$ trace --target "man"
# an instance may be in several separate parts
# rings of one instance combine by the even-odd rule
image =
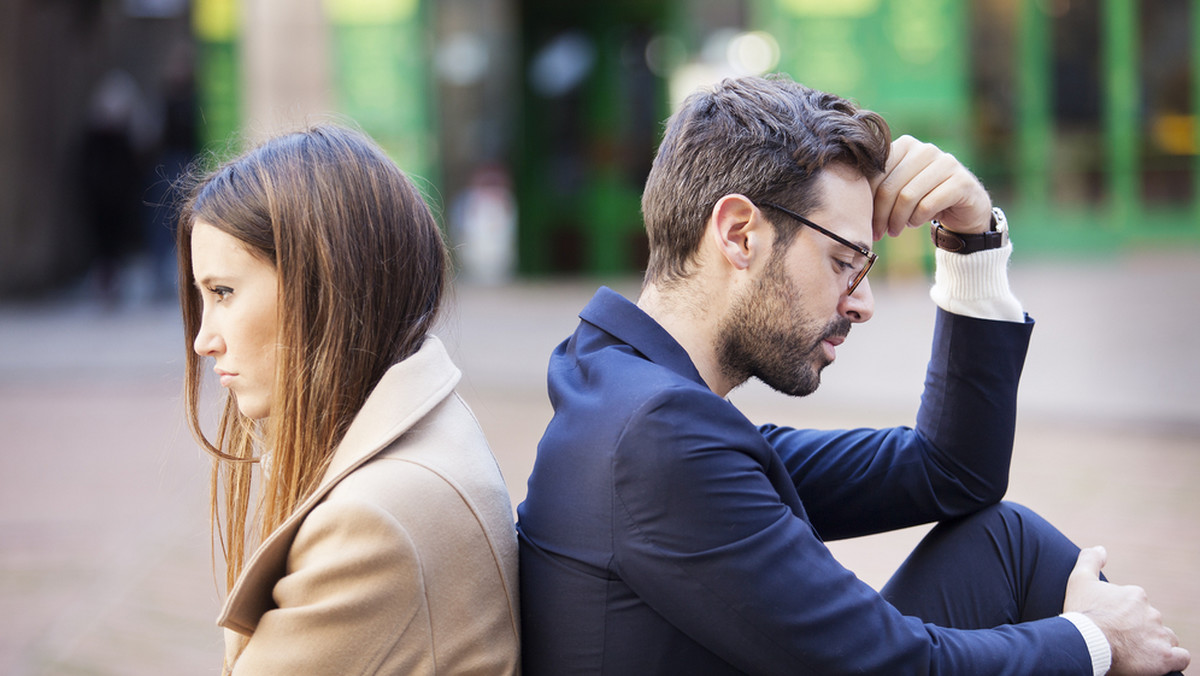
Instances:
[[[1032,324],[1007,287],[1007,225],[976,178],[951,156],[905,136],[893,144],[883,119],[840,98],[781,79],[745,78],[693,95],[670,122],[644,190],[643,210],[652,256],[637,305],[603,288],[582,312],[579,328],[551,357],[548,382],[555,413],[543,437],[519,517],[525,674],[1103,674],[1159,674],[1186,666],[1189,658],[1138,590],[1100,582],[1103,549],[1080,550],[1032,512],[1004,502],[1015,421],[1016,389]],[[866,276],[873,262],[872,241],[936,218],[938,266],[932,296],[939,307],[933,353],[916,428],[833,432],[753,425],[723,397],[751,376],[788,395],[811,394],[853,324],[870,319],[874,305]],[[940,521],[880,595],[839,566],[821,540],[853,536]]]

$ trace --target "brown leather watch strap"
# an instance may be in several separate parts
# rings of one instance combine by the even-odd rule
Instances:
[[[1003,247],[1008,241],[1007,223],[1003,212],[997,208],[993,208],[991,230],[981,233],[966,234],[948,230],[935,220],[931,222],[931,238],[935,246],[946,251],[962,254],[966,254]]]

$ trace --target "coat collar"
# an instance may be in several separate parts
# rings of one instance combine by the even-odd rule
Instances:
[[[274,583],[285,574],[287,553],[304,518],[341,480],[392,443],[450,395],[462,375],[451,360],[440,340],[429,335],[419,350],[413,355],[389,368],[371,393],[338,445],[318,487],[258,548],[247,562],[238,580],[230,591],[217,623],[246,635],[253,632],[261,615],[274,606],[272,595]]]

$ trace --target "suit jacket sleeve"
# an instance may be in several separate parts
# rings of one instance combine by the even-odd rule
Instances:
[[[1006,674],[1088,674],[1092,666],[1083,639],[1068,620],[1056,618],[990,630],[970,631],[939,628],[902,615],[834,559],[805,519],[781,500],[780,488],[772,483],[771,475],[788,476],[772,464],[780,461],[753,428],[731,408],[694,390],[666,391],[644,404],[629,422],[614,461],[614,569],[632,590],[670,623],[742,672],[758,674],[888,674],[909,673],[997,675]],[[743,436],[730,435],[729,430],[746,430]]]
[[[769,441],[786,451],[778,454],[733,408],[694,389],[667,390],[643,404],[628,421],[614,460],[615,568],[630,587],[668,621],[741,671],[759,674],[923,673],[940,674],[1090,674],[1092,664],[1083,640],[1070,621],[1056,618],[987,630],[966,631],[937,627],[902,615],[834,559],[809,521],[838,500],[814,495],[844,481],[849,488],[833,496],[851,503],[830,522],[842,533],[879,523],[878,515],[855,516],[899,500],[909,521],[960,511],[1002,496],[1011,446],[1015,390],[1030,328],[945,315],[939,318],[938,336],[917,428],[830,434],[767,429]],[[805,507],[789,505],[784,499],[793,480],[802,491]],[[859,497],[879,489],[883,495]]]
[[[382,508],[365,501],[338,500],[319,504],[306,516],[289,553],[288,574],[277,582],[273,591],[277,607],[265,613],[233,669],[234,675],[349,674],[374,674],[386,656],[390,665],[396,662],[396,644],[406,641],[425,647],[424,634],[428,626],[424,611],[424,587],[416,547],[400,523]],[[426,656],[413,654],[413,668]],[[395,673],[415,673],[416,668]]]
[[[1016,418],[1017,388],[1033,324],[982,320],[938,311],[932,350],[916,430],[904,427],[881,430],[821,431],[762,426],[762,433],[781,456],[818,532],[826,539],[852,537],[965,515],[1001,500],[1007,489]]]

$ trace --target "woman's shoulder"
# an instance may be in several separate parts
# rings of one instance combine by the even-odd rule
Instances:
[[[351,483],[381,481],[386,484],[401,482],[444,484],[468,491],[504,484],[498,464],[479,424],[467,406],[457,394],[452,394],[396,438],[372,454],[370,458],[341,482],[353,479]],[[355,449],[339,449],[356,454]]]
[[[497,528],[512,529],[511,504],[503,476],[479,426],[465,404],[456,396],[450,396],[422,420],[340,481],[324,500],[354,499],[376,501],[399,518],[439,523],[446,528],[454,518],[474,523],[481,521]]]

